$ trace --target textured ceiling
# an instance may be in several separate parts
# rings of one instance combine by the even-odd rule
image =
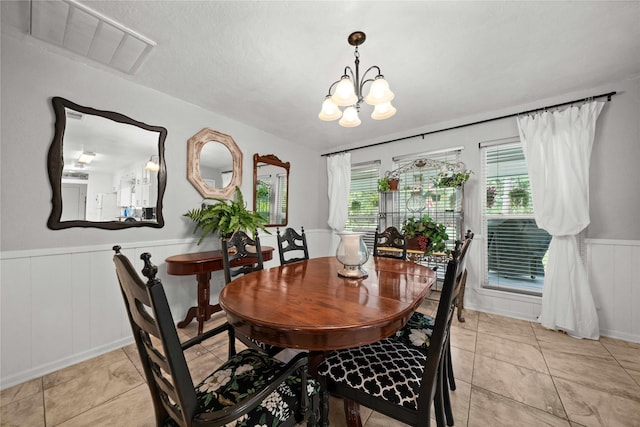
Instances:
[[[640,2],[557,2],[419,2],[237,1],[83,1],[89,7],[157,42],[147,61],[134,76],[112,69],[113,73],[323,153],[362,142],[384,141],[388,136],[409,135],[432,124],[503,109],[640,74]],[[353,67],[353,48],[347,44],[347,35],[357,29],[366,32],[367,40],[360,48],[361,70],[378,64],[395,94],[396,117],[378,122],[369,117],[373,108],[365,104],[361,111],[362,126],[346,129],[333,122],[322,122],[316,117],[330,84],[339,78],[347,64]],[[28,31],[28,2],[2,2],[2,24]],[[78,57],[82,61],[104,68],[101,64]]]

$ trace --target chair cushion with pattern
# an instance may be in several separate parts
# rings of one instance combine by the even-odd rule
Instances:
[[[425,351],[426,351],[429,346],[431,337],[435,323],[435,318],[429,315],[417,312],[415,311],[405,326],[398,331],[390,339],[399,341],[409,346],[417,347]]]
[[[199,384],[196,388],[200,411],[213,411],[222,409],[238,402],[250,394],[254,393],[264,387],[267,382],[277,374],[284,364],[278,360],[274,359],[259,351],[252,349],[245,349],[231,358]],[[294,415],[298,407],[296,402],[301,380],[295,376],[290,376],[256,408],[230,425],[239,426],[255,426],[259,425],[276,426]],[[307,392],[310,397],[319,392],[319,383],[312,379],[308,379]]]
[[[396,340],[384,339],[365,346],[332,352],[319,366],[318,371],[320,376],[327,377],[330,381],[344,384],[350,387],[416,411],[420,385],[427,356],[416,348],[412,348]]]

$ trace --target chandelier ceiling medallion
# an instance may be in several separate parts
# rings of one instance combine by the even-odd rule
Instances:
[[[355,72],[350,66],[346,66],[342,77],[330,86],[328,93],[322,105],[322,109],[318,116],[322,121],[332,121],[340,118],[339,124],[344,127],[356,127],[362,123],[358,116],[362,101],[375,107],[371,115],[372,119],[381,120],[392,117],[396,112],[396,108],[392,106],[390,101],[394,98],[394,94],[390,91],[388,83],[384,78],[379,67],[375,65],[368,68],[360,78],[359,71],[359,57],[358,46],[365,42],[366,36],[364,32],[358,31],[350,34],[347,41],[351,46],[355,46]],[[368,95],[363,98],[363,90],[365,83],[371,83]],[[367,74],[374,69],[378,72],[375,78],[366,79]],[[338,107],[346,107],[343,111]]]

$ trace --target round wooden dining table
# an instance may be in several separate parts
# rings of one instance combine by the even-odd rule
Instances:
[[[369,276],[362,279],[348,279],[338,276],[337,271],[343,267],[334,256],[311,259],[254,272],[235,279],[222,290],[219,300],[230,324],[239,332],[268,344],[288,348],[321,351],[354,347],[370,343],[389,336],[401,328],[429,293],[437,275],[429,268],[413,262],[372,256],[363,267]]]
[[[235,279],[224,287],[219,298],[220,305],[225,310],[228,321],[239,333],[278,347],[309,350],[308,371],[313,376],[317,376],[317,367],[328,351],[365,345],[387,337],[403,327],[430,291],[436,279],[436,273],[429,268],[413,262],[372,256],[362,267],[369,275],[361,279],[348,279],[338,276],[338,271],[343,267],[334,256],[310,259],[250,273]],[[327,426],[328,396],[322,392],[320,425]],[[346,414],[358,414],[358,408],[353,402],[344,400]],[[358,426],[359,416],[351,415],[348,419],[349,425]]]

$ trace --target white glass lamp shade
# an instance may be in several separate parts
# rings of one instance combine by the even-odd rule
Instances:
[[[339,106],[350,106],[356,104],[358,101],[353,84],[350,78],[345,74],[337,85],[334,93],[331,98],[334,103]]]
[[[343,112],[341,120],[339,121],[339,125],[346,127],[356,127],[360,125],[361,121],[358,116],[358,110],[354,107],[347,107]]]
[[[377,77],[372,83],[370,87],[369,94],[365,97],[365,101],[367,104],[376,106],[382,104],[390,102],[394,97],[393,91],[390,91],[388,82],[382,77]]]
[[[332,121],[337,119],[342,116],[342,112],[336,104],[332,101],[331,96],[327,96],[323,102],[321,111],[318,116],[320,120],[327,121]]]
[[[389,118],[396,114],[396,108],[392,106],[390,102],[376,105],[372,114],[371,113],[371,118],[377,120],[381,120]]]
[[[340,240],[336,252],[336,258],[344,267],[337,272],[340,277],[353,278],[363,278],[369,274],[360,267],[368,260],[369,255],[366,244],[363,239],[365,233],[351,232],[346,231],[338,233]]]

